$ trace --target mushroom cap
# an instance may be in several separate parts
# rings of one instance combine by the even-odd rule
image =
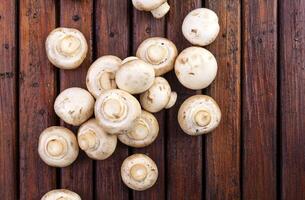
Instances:
[[[150,112],[154,113],[158,112],[166,107],[169,102],[171,95],[171,88],[168,82],[165,78],[161,77],[156,77],[154,82],[152,86],[146,91],[140,95],[140,101],[142,108]]]
[[[117,136],[113,135],[107,134],[98,123],[99,122],[95,119],[90,119],[90,120],[81,125],[81,126],[78,131],[78,137],[77,135],[79,145],[81,149],[85,151],[86,153],[90,158],[98,160],[102,160],[106,159],[112,155],[115,150],[117,143]]]
[[[219,32],[220,28],[217,14],[213,11],[209,9],[205,8],[199,8],[190,12],[185,18],[182,25],[182,31],[184,36],[188,41],[194,45],[205,46],[212,43],[216,38]]]
[[[94,108],[94,104],[95,100],[94,99],[89,92],[84,89],[76,87],[72,87],[74,88],[70,88],[66,89],[59,94],[56,99],[54,105],[54,109],[56,114],[65,122],[72,125],[77,126],[81,125],[82,123],[86,121],[92,116]]]
[[[132,0],[132,2],[135,8],[138,10],[150,11],[155,9],[157,8],[167,1],[168,0]]]
[[[140,116],[141,112],[141,107],[137,99],[128,93],[122,90],[116,89],[108,90],[103,92],[99,97],[96,102],[95,107],[95,116],[101,126],[107,133],[114,134],[123,134],[128,132],[132,127],[136,119]]]
[[[48,192],[40,199],[43,200],[81,200],[81,197],[76,193],[66,189],[56,189]]]
[[[152,10],[151,11],[152,15],[156,18],[159,19],[163,17],[168,13],[170,9],[170,5],[166,2],[164,3],[157,8]]]
[[[216,76],[217,72],[217,62],[215,58],[211,52],[203,48],[199,47],[190,47],[183,50],[178,56],[175,63],[175,72],[178,79],[182,85],[190,89],[197,90],[203,89],[207,87],[212,83]]]
[[[190,97],[184,101],[180,108],[178,112],[178,121],[180,126],[186,134],[194,136],[208,133],[212,131],[219,125],[221,118],[221,112],[219,107],[216,102],[212,97],[204,95],[197,95]]]
[[[121,64],[121,59],[115,56],[110,55],[106,55],[99,58],[91,65],[87,73],[86,80],[86,85],[90,93],[96,98],[105,90],[114,89],[116,88],[116,84],[114,79],[116,71],[118,70]]]
[[[153,160],[147,156],[143,154],[133,154],[125,159],[121,167],[121,176],[124,183],[130,188],[134,190],[142,191],[147,189],[153,186],[157,180],[158,176],[158,170],[157,166]]]
[[[156,76],[159,76],[164,74],[172,70],[173,69],[175,60],[178,54],[177,48],[176,47],[174,43],[169,40],[165,38],[157,37],[153,37],[145,40],[141,43],[137,50],[136,55],[141,59],[152,65],[153,65],[155,72]]]
[[[80,66],[86,56],[88,51],[88,47],[87,42],[83,34],[79,30],[72,28],[67,28],[61,27],[53,30],[48,36],[45,43],[47,56],[51,63],[57,67],[63,69],[74,69]]]
[[[153,66],[140,59],[135,59],[123,64],[117,72],[115,76],[115,80],[118,87],[119,88],[131,94],[137,94],[141,93],[145,91],[152,85],[155,78],[155,72]]]
[[[177,98],[178,96],[176,92],[171,92],[170,98],[168,103],[165,107],[165,109],[168,109],[174,106],[177,100]]]
[[[121,62],[121,66],[122,65],[130,61],[139,59],[139,58],[134,56],[130,56],[126,58]]]
[[[144,147],[149,145],[157,138],[159,131],[159,125],[157,120],[154,115],[150,113],[143,110],[142,111],[141,116],[136,120],[131,130],[126,134],[119,135],[118,138],[121,142],[129,146],[134,147]]]
[[[58,126],[53,126],[46,129],[40,134],[38,148],[38,152],[41,158],[47,165],[55,167],[65,167],[73,163],[76,159],[78,155],[79,151],[78,144],[75,136],[73,132],[66,128]]]

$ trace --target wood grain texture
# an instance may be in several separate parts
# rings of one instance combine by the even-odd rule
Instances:
[[[177,117],[178,110],[183,101],[192,95],[196,94],[196,91],[192,91],[185,88],[179,83],[174,73],[171,71],[167,77],[172,87],[172,89],[178,93],[178,98],[175,106],[167,111],[167,155],[166,159],[167,171],[166,178],[167,176],[167,199],[185,199],[194,200],[203,198],[203,167],[202,152],[203,148],[202,137],[192,137],[184,133],[178,124]],[[184,38],[181,31],[182,22],[187,13],[196,8],[201,7],[201,0],[190,0],[186,1],[172,0],[169,3],[171,7],[171,11],[169,12],[167,26],[167,37],[175,43],[180,53],[185,48],[191,46]]]
[[[55,98],[56,92],[55,68],[50,63],[47,58],[45,51],[45,40],[50,31],[55,28],[55,5],[54,0],[47,1],[39,0],[25,0],[20,2],[19,8],[20,12],[19,18],[20,18],[20,80],[20,96],[19,100],[20,104],[20,139],[20,199],[24,200],[35,199],[39,199],[48,191],[56,187],[56,173],[55,168],[48,167],[39,157],[37,152],[38,140],[40,133],[46,128],[55,124],[55,115],[53,109],[53,103]]]
[[[165,116],[165,110],[163,110],[153,115],[155,115],[158,121],[160,130],[157,138],[155,142],[147,147],[138,149],[135,148],[131,151],[134,153],[142,153],[146,154],[155,161],[158,167],[158,179],[155,185],[151,188],[145,191],[139,192],[133,191],[133,199],[136,200],[148,199],[155,200],[165,199],[165,145],[165,125],[166,121]],[[165,37],[165,18],[158,20],[154,18],[150,12],[143,12],[133,9],[133,46],[133,55],[135,55],[137,48],[141,42],[148,38],[153,37]]]
[[[242,14],[243,22],[243,44],[242,103],[242,132],[243,136],[242,153],[242,187],[244,199],[266,199],[271,200],[277,198],[276,189],[277,175],[276,171],[277,111],[277,21],[277,0],[267,1],[259,1],[243,0],[243,10]]]
[[[17,154],[18,144],[17,124],[18,122],[17,115],[16,86],[16,81],[18,78],[16,46],[17,45],[16,36],[16,24],[14,23],[16,20],[16,10],[17,6],[14,1],[9,1],[5,4],[0,4],[0,31],[0,53],[0,95],[1,99],[0,104],[0,170],[0,186],[1,184],[0,195],[2,199],[17,199],[18,191],[13,190],[18,187],[18,176],[16,172],[18,165]]]
[[[216,57],[218,64],[218,72],[215,80],[208,90],[208,94],[216,100],[222,112],[222,119],[218,128],[214,131],[206,136],[206,186],[206,199],[241,199],[240,192],[240,115],[240,74],[241,64],[240,29],[241,25],[240,14],[240,2],[233,0],[221,0],[219,1],[207,0],[205,6],[216,12],[219,18],[220,30],[218,37],[211,45],[207,47]]]
[[[296,1],[281,1],[279,10],[281,18],[280,19],[280,35],[279,39],[280,53],[280,69],[281,117],[280,121],[281,127],[281,144],[282,148],[281,179],[281,199],[293,199],[298,200],[305,199],[305,115],[305,33],[305,2],[298,0]]]
[[[130,4],[129,0],[114,0],[110,1],[106,0],[97,0],[95,7],[95,19],[96,53],[97,57],[110,54],[118,56],[122,59],[128,56],[129,50],[129,19],[130,13],[128,12]],[[121,165],[123,161],[128,155],[128,147],[118,142],[117,148],[112,156],[106,160],[97,162],[96,171],[96,199],[115,200],[119,199],[124,200],[129,199],[129,191],[128,189],[121,180],[120,171]]]
[[[93,5],[93,1],[89,0],[76,1],[66,0],[60,0],[60,26],[64,27],[75,28],[82,32],[87,40],[88,46],[88,52],[86,58],[80,67],[74,70],[60,70],[60,89],[61,91],[67,88],[72,87],[79,87],[87,89],[85,83],[87,71],[92,61],[92,43]],[[80,148],[80,153],[78,158],[73,164],[68,167],[61,169],[61,188],[66,188],[71,190],[77,193],[84,199],[93,199],[93,162]],[[77,127],[73,127],[65,124],[61,120],[61,124],[71,129],[77,135]]]

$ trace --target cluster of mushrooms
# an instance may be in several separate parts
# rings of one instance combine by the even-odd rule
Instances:
[[[192,11],[185,17],[182,27],[183,34],[187,40],[195,46],[184,49],[179,55],[175,44],[166,38],[157,37],[149,38],[142,42],[137,49],[136,56],[128,57],[123,60],[113,55],[106,55],[99,58],[91,65],[87,73],[86,80],[87,90],[76,87],[66,89],[59,94],[54,103],[55,112],[59,118],[69,125],[80,126],[76,137],[72,131],[62,126],[53,126],[46,129],[42,132],[39,138],[38,152],[42,160],[47,164],[54,167],[65,167],[71,164],[76,160],[80,148],[91,158],[97,160],[105,160],[114,153],[118,140],[126,145],[137,148],[148,146],[157,138],[159,131],[158,121],[152,113],[171,108],[177,100],[177,93],[171,90],[170,83],[161,76],[174,69],[177,77],[181,84],[187,88],[195,90],[200,90],[209,86],[215,78],[217,71],[217,62],[212,53],[201,47],[212,43],[218,35],[219,30],[218,17],[213,11],[205,8],[200,8]],[[46,39],[46,50],[48,58],[53,65],[61,69],[70,70],[79,67],[85,58],[88,50],[88,46],[85,38],[81,32],[75,29],[61,27],[52,31]],[[221,117],[221,112],[217,104],[211,97],[204,95],[195,95],[185,100],[178,111],[178,121],[183,131],[190,135],[195,136],[207,133],[215,129],[219,124]],[[121,167],[121,176],[124,183],[133,190],[143,191],[153,186],[157,180],[158,174],[158,168],[154,161],[145,154],[133,154],[125,159]],[[163,16],[170,10],[166,0],[153,1],[139,0],[132,0],[136,9],[150,11],[158,18]],[[47,200],[80,200],[79,194],[62,189],[49,191],[42,199]],[[134,95],[139,95],[137,99]]]

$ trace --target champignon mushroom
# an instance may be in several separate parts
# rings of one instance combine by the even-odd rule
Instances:
[[[81,200],[81,197],[76,193],[66,189],[56,189],[48,192],[40,199],[43,200]]]
[[[55,113],[65,122],[72,125],[77,126],[81,125],[82,123],[86,121],[92,116],[94,108],[94,104],[95,100],[94,99],[89,92],[81,88],[73,87],[74,88],[69,88],[61,92],[56,99],[54,105]]]
[[[167,14],[170,9],[170,7],[166,0],[132,0],[132,2],[135,8],[139,10],[150,11],[154,17],[158,19],[161,18]]]
[[[154,113],[158,112],[163,109],[172,107],[175,103],[177,98],[177,94],[175,92],[171,92],[171,88],[168,82],[165,78],[161,77],[156,77],[154,82],[152,86],[145,92],[140,95],[140,102],[142,107],[146,110],[150,112]]]
[[[159,76],[164,74],[172,70],[174,66],[174,63],[178,53],[177,49],[174,43],[169,40],[165,38],[157,37],[152,37],[154,38],[149,38],[143,41],[138,48],[136,55],[141,59],[153,65],[155,72],[156,76]]]
[[[95,107],[95,116],[101,126],[107,133],[114,134],[123,134],[128,132],[132,127],[136,119],[140,116],[141,112],[141,107],[137,99],[128,93],[124,91],[117,89],[109,90],[103,92],[99,97],[96,102]]]
[[[217,62],[215,58],[211,52],[203,48],[199,47],[189,47],[182,51],[178,56],[175,63],[175,72],[178,79],[182,85],[190,89],[197,90],[203,89],[209,86],[215,78],[217,73]]]
[[[153,66],[140,59],[134,59],[123,64],[117,72],[115,76],[115,80],[118,87],[119,88],[131,94],[137,94],[141,93],[145,91],[152,85],[155,78],[155,72]]]
[[[66,128],[58,126],[53,126],[44,130],[39,137],[38,152],[41,158],[47,165],[55,167],[65,167],[73,163],[76,159],[78,155],[79,151],[77,141],[75,136],[73,132]]]
[[[71,28],[65,28],[61,27],[53,30],[48,36],[45,43],[47,56],[51,63],[57,67],[63,69],[74,69],[80,66],[86,56],[88,50],[88,46],[85,38],[83,34],[79,30]]]
[[[130,61],[139,59],[139,58],[134,56],[130,56],[126,58],[121,62],[121,66],[122,65]]]
[[[133,154],[125,159],[121,167],[121,176],[124,183],[130,188],[134,190],[141,191],[145,190],[153,186],[157,180],[158,176],[158,170],[157,166],[153,160],[147,156],[143,154]]]
[[[86,80],[86,84],[89,91],[96,99],[104,90],[114,89],[116,88],[116,84],[114,79],[116,71],[118,70],[121,64],[121,59],[115,56],[110,55],[106,55],[101,57],[94,62],[90,67],[87,73]]]
[[[213,131],[219,124],[221,119],[221,112],[219,107],[213,98],[209,96],[203,95],[195,95],[185,100],[181,106],[178,112],[178,121],[180,125],[184,132],[188,134],[193,136],[200,135]]]
[[[106,159],[112,155],[115,150],[117,143],[117,136],[113,135],[107,134],[98,123],[97,119],[92,119],[82,124],[78,131],[78,143],[81,149],[85,151],[88,156],[93,159],[99,160],[103,160]]]
[[[144,147],[149,145],[157,138],[159,131],[159,125],[157,119],[150,113],[143,110],[142,111],[141,116],[137,119],[132,128],[127,134],[118,135],[118,139],[123,143],[129,146],[134,147]]]
[[[185,18],[182,25],[182,31],[184,36],[188,41],[194,45],[205,46],[211,44],[216,38],[219,32],[220,28],[218,21],[218,17],[216,13],[213,11],[209,9],[205,8],[199,8],[190,12]]]

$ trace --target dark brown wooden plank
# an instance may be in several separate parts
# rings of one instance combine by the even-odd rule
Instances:
[[[80,67],[75,70],[60,70],[60,87],[61,91],[67,88],[72,87],[79,87],[86,88],[85,82],[87,70],[92,62],[92,22],[93,18],[92,14],[93,10],[93,1],[89,0],[76,1],[66,0],[60,0],[60,26],[64,27],[75,28],[81,31],[84,35],[87,41],[89,49],[86,58]],[[84,199],[93,199],[93,162],[84,152],[80,150],[79,156],[75,163],[68,167],[61,169],[61,187],[70,189],[77,193]],[[75,127],[65,125],[70,128],[75,132],[73,133],[77,133],[77,128]],[[60,123],[64,124],[63,121]]]
[[[281,170],[282,177],[281,181],[282,199],[293,199],[298,200],[305,199],[305,126],[305,45],[305,2],[298,0],[296,1],[281,1],[280,6],[280,35],[279,39],[280,53],[280,76],[281,80],[280,84],[281,92],[281,131],[282,137],[281,141],[282,149],[282,172]]]
[[[158,179],[156,183],[152,188],[145,191],[139,192],[133,191],[133,199],[138,200],[147,199],[156,200],[165,199],[165,175],[164,177],[165,169],[165,145],[164,141],[165,129],[165,109],[155,114],[156,117],[159,123],[159,127],[160,129],[159,134],[155,142],[147,147],[138,149],[134,148],[132,153],[142,153],[146,154],[153,159],[156,163],[158,167]],[[141,42],[150,37],[165,37],[165,18],[158,20],[153,17],[150,12],[143,12],[133,9],[133,55],[135,55],[137,48]]]
[[[56,123],[55,116],[53,109],[53,104],[56,94],[56,82],[55,75],[56,69],[50,63],[47,58],[45,51],[45,40],[50,31],[55,28],[55,0],[50,0],[46,1],[40,0],[25,0],[20,2],[19,9],[20,7],[20,33],[20,96],[19,100],[20,104],[20,185],[20,199],[24,200],[33,199],[40,199],[44,193],[56,187],[56,172],[55,168],[48,167],[39,157],[37,151],[38,139],[42,130]]]
[[[110,54],[123,58],[127,57],[129,48],[129,15],[128,11],[130,2],[129,0],[97,0],[95,7],[95,19],[96,53],[97,57]],[[115,200],[119,199],[126,200],[129,198],[129,194],[128,189],[121,180],[120,172],[120,168],[123,161],[128,155],[128,148],[124,145],[118,142],[117,148],[112,156],[106,160],[97,162],[96,171],[96,198],[99,199]]]
[[[243,22],[243,43],[242,104],[242,136],[243,140],[242,151],[242,189],[243,193],[242,195],[244,199],[266,199],[271,200],[277,198],[276,189],[277,176],[276,169],[276,154],[277,116],[277,23],[277,0],[265,1],[242,0],[243,8],[242,14]]]
[[[167,181],[167,199],[186,199],[193,200],[202,199],[203,195],[202,191],[203,191],[202,181],[203,177],[202,153],[203,145],[201,136],[197,137],[192,137],[184,133],[179,127],[177,119],[177,114],[179,107],[186,98],[197,93],[195,92],[184,88],[178,81],[173,71],[167,77],[174,91],[177,91],[178,95],[177,103],[174,107],[167,111],[167,155],[167,175],[166,173]],[[171,9],[168,16],[167,31],[167,37],[177,45],[179,52],[185,48],[191,46],[184,38],[182,34],[181,28],[183,20],[187,13],[196,8],[201,7],[201,0],[190,0],[186,1],[174,0],[170,0]]]
[[[0,195],[2,199],[17,199],[18,189],[18,178],[16,173],[18,165],[17,154],[17,138],[18,136],[16,127],[18,122],[17,123],[16,86],[16,80],[18,77],[16,47],[17,43],[16,38],[16,7],[15,1],[8,1],[5,3],[0,3],[0,31],[0,46],[1,44],[0,53],[1,57],[0,62],[0,161],[0,186],[1,184]]]
[[[240,2],[232,0],[219,0],[221,1],[206,0],[206,6],[216,12],[219,18],[220,27],[220,32],[215,42],[211,44],[208,48],[216,57],[218,64],[218,71],[217,76],[214,82],[208,90],[208,94],[212,96],[216,100],[222,111],[222,119],[218,128],[210,134],[206,136],[206,199],[240,199],[240,105],[240,56],[241,52],[240,43]]]

